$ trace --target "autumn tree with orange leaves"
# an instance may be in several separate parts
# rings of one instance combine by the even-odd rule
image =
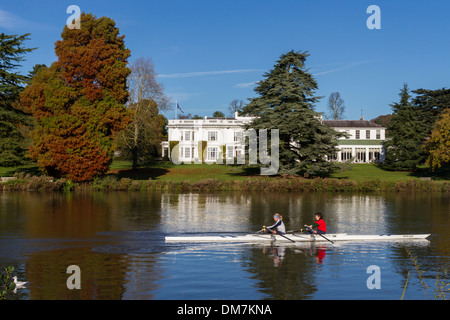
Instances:
[[[22,103],[34,117],[36,125],[32,133],[33,143],[29,152],[44,172],[54,177],[62,177],[79,182],[88,181],[107,172],[112,160],[114,138],[119,131],[124,129],[130,120],[129,114],[125,107],[128,98],[127,85],[127,78],[130,73],[127,62],[131,52],[124,45],[124,36],[119,36],[119,30],[112,19],[105,17],[98,18],[91,14],[81,13],[81,29],[70,29],[66,26],[62,33],[62,39],[55,43],[55,53],[59,59],[48,68],[42,68],[33,78],[32,82],[24,91],[21,96]]]

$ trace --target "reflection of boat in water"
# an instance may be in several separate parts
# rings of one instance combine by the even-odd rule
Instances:
[[[165,236],[165,242],[271,242],[271,241],[292,243],[295,242],[301,242],[348,241],[400,241],[423,240],[428,241],[427,239],[431,234],[390,235],[350,235],[345,233],[333,234],[327,234],[324,236],[295,233],[293,234],[287,234],[283,236],[270,234],[257,234],[235,235],[224,235],[202,236]]]

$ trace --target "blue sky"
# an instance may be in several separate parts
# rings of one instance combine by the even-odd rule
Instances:
[[[177,100],[184,112],[210,117],[216,109],[225,112],[232,99],[246,100],[255,96],[254,83],[262,79],[262,75],[271,69],[281,54],[291,50],[310,52],[307,65],[319,84],[317,95],[325,97],[316,105],[316,111],[326,112],[326,99],[333,92],[340,92],[345,102],[345,119],[359,119],[362,111],[365,119],[372,119],[380,115],[391,113],[390,103],[398,100],[398,93],[405,82],[413,89],[421,88],[434,89],[449,87],[450,56],[449,25],[450,0],[418,1],[344,0],[258,0],[210,0],[110,1],[16,0],[0,2],[0,31],[9,34],[31,33],[31,39],[26,45],[39,48],[27,56],[22,68],[27,72],[37,63],[51,64],[55,60],[54,47],[70,14],[66,13],[68,5],[78,5],[82,11],[91,12],[99,17],[106,16],[114,19],[132,54],[130,61],[142,56],[152,58],[166,93],[174,104]],[[378,5],[381,10],[381,30],[369,30],[365,24],[370,15],[365,12],[370,5]],[[165,114],[173,119],[174,110]]]

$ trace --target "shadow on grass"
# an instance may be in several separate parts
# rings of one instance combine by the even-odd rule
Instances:
[[[416,171],[412,172],[409,173],[410,176],[418,178],[430,178],[433,180],[450,180],[450,167],[441,167],[441,168],[434,171],[433,171],[428,167],[419,167]]]
[[[391,170],[385,167],[384,168],[382,164],[378,164],[377,167],[386,172],[403,172],[406,176],[414,178],[424,179],[439,180],[450,180],[450,167],[443,167],[434,171],[433,171],[427,166],[423,165],[419,166],[416,170],[412,171],[401,171]]]
[[[240,168],[241,170],[239,171],[226,173],[227,175],[236,177],[255,176],[260,176],[261,174],[260,167],[254,166],[244,166]]]
[[[135,180],[140,180],[157,179],[157,178],[166,174],[170,171],[169,170],[162,168],[138,168],[137,170],[127,169],[117,170],[113,170],[108,173],[108,175],[113,175],[117,177],[119,179],[123,178],[127,178]]]
[[[174,178],[184,177],[182,178],[188,180],[197,176],[204,176],[204,179],[213,178],[222,179],[228,177],[234,177],[238,178],[243,177],[260,176],[260,168],[257,166],[240,166],[236,165],[230,166],[223,165],[197,164],[187,164],[177,165],[171,162],[157,162],[159,163],[150,164],[143,166],[135,170],[125,166],[113,169],[108,172],[108,175],[117,177],[118,179],[125,178],[129,178],[135,180],[145,180],[152,179],[156,180],[166,175],[170,175]]]
[[[43,174],[39,167],[32,165],[28,165],[26,166],[18,167],[12,168],[14,167],[6,168],[2,168],[0,176],[8,177],[12,177],[15,173],[21,172],[34,176],[40,176]]]

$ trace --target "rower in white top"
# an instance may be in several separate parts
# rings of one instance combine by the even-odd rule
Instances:
[[[269,227],[263,226],[263,231],[265,231],[269,233],[277,234],[277,233],[282,235],[286,234],[286,229],[284,224],[282,220],[282,216],[280,214],[276,213],[273,217],[275,223]]]

